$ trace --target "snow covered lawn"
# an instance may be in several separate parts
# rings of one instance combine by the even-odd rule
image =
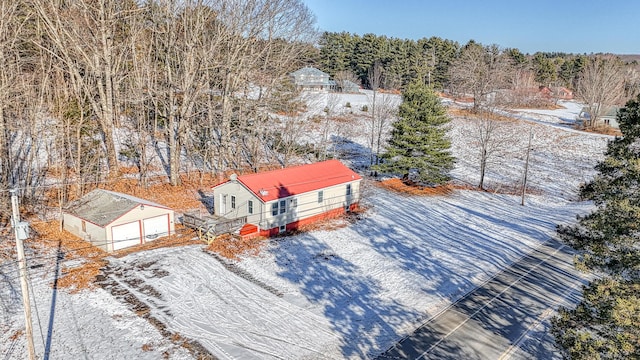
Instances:
[[[222,359],[253,358],[368,358],[382,351],[449,303],[489,278],[496,272],[552,236],[556,222],[571,221],[575,213],[585,211],[589,205],[570,203],[562,205],[535,200],[527,207],[520,206],[518,197],[463,191],[444,197],[407,197],[371,187],[368,199],[373,207],[365,218],[333,231],[317,231],[273,240],[260,257],[247,257],[236,265],[244,271],[230,272],[214,257],[196,246],[142,252],[110,261],[111,277],[151,308],[151,314],[173,331],[198,342],[212,354]],[[140,271],[140,264],[154,264]],[[168,272],[160,277],[154,269]]]

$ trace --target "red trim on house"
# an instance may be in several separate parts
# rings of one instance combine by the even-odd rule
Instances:
[[[132,221],[128,223],[125,223],[113,226],[110,226],[110,229],[112,241],[112,246],[111,251],[115,251],[114,246],[116,241],[125,241],[122,239],[114,239],[113,232],[113,228],[116,227],[125,225],[137,222],[139,226],[139,231],[138,238],[140,242],[139,244],[143,244],[143,240],[142,221],[140,220],[135,220],[137,221]]]
[[[69,215],[85,221],[94,225],[100,228],[106,229],[108,227],[124,216],[128,214],[137,208],[141,205],[152,207],[159,209],[174,211],[170,208],[164,207],[163,206],[149,205],[145,203],[139,203],[128,210],[124,212],[116,218],[107,224],[103,226],[98,224],[79,215],[73,214],[75,213],[67,212],[63,211],[63,214]],[[165,214],[169,217],[169,213]],[[170,226],[170,218],[168,221]]]
[[[146,242],[145,237],[143,231],[143,222],[142,220],[138,220],[139,226],[139,232],[140,240],[140,244],[142,244]]]
[[[258,228],[256,225],[250,224],[246,224],[240,229],[239,233],[241,237],[242,236],[256,233],[258,232]]]
[[[323,220],[335,218],[342,216],[345,212],[344,208],[340,207],[340,208],[333,209],[323,213],[298,220],[294,222],[286,224],[286,231],[293,231],[298,229],[303,226],[317,222]],[[247,238],[259,236],[269,237],[279,235],[279,227],[275,227],[270,229],[262,229],[257,233],[244,235],[240,234],[243,238]],[[349,206],[349,211],[353,211],[358,209],[358,204],[354,203]]]
[[[341,207],[339,208],[330,210],[326,212],[299,220],[286,225],[286,231],[291,231],[296,230],[301,227],[307,225],[323,220],[334,218],[338,217],[345,213],[344,209]]]

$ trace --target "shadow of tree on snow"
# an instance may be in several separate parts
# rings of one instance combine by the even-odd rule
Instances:
[[[366,276],[357,266],[338,255],[326,244],[309,234],[304,234],[294,238],[297,244],[293,246],[279,246],[275,252],[276,261],[281,268],[280,276],[299,286],[302,293],[311,302],[322,306],[324,315],[343,339],[342,350],[343,357],[369,358],[372,354],[380,351],[379,345],[382,339],[398,338],[399,334],[393,328],[408,318],[416,317],[420,314],[412,312],[395,300],[381,294],[383,290],[375,280]],[[290,238],[282,241],[291,241],[294,239]]]

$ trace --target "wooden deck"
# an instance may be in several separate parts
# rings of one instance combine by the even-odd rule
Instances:
[[[218,236],[223,234],[232,233],[239,230],[247,221],[247,216],[243,217],[231,219],[213,215],[201,215],[199,211],[197,211],[184,213],[182,221],[185,226],[196,229],[198,233],[199,238],[209,244]]]

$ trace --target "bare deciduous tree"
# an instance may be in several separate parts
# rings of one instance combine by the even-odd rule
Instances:
[[[16,96],[15,91],[15,81],[20,73],[20,66],[15,62],[18,54],[18,37],[19,33],[17,29],[20,25],[18,19],[18,2],[11,2],[3,1],[0,5],[0,189],[8,189],[11,185],[12,161],[12,157],[10,149],[10,132],[13,128],[10,119],[10,113],[16,104],[11,100]],[[2,199],[6,201],[7,197]]]
[[[119,98],[118,90],[126,76],[125,68],[128,57],[128,48],[120,39],[127,37],[138,30],[127,27],[128,18],[134,15],[138,10],[136,3],[132,1],[102,0],[97,1],[85,0],[66,1],[34,0],[32,2],[47,32],[46,42],[38,44],[52,53],[66,72],[75,92],[87,94],[85,98],[92,108],[93,114],[100,124],[110,175],[117,175],[119,170],[114,138],[114,128],[118,120]]]
[[[353,73],[349,71],[344,70],[342,71],[338,71],[333,77],[340,91],[345,91],[343,90],[347,87],[346,85],[349,81],[355,84],[359,84],[359,79]]]
[[[37,95],[37,85],[40,80],[33,69],[35,65],[35,60],[31,53],[27,27],[32,18],[31,9],[27,7],[20,1],[2,1],[0,5],[0,224],[10,216],[9,205],[9,193],[3,190],[19,186],[31,190],[31,186],[42,169],[37,169],[37,154],[40,136],[35,125],[35,116],[38,112],[40,99]],[[28,191],[21,191],[17,194],[24,199]]]
[[[508,57],[501,51],[497,45],[493,45],[484,47],[477,43],[473,42],[463,48],[459,57],[452,65],[450,69],[451,86],[456,90],[473,96],[474,106],[473,104],[474,112],[478,110],[487,95],[506,85],[510,71],[510,63]]]
[[[398,110],[399,100],[396,95],[382,93],[377,105],[377,109],[375,115],[371,115],[373,119],[372,124],[372,131],[375,135],[374,148],[375,146],[375,164],[379,164],[380,158],[379,160],[380,153],[382,149],[383,135],[387,133],[390,125],[396,115]]]
[[[207,56],[201,49],[210,49],[207,30],[214,22],[216,15],[210,8],[201,6],[198,1],[161,0],[153,7],[150,16],[154,24],[153,33],[154,52],[153,57],[158,63],[157,73],[158,79],[153,90],[155,109],[166,122],[166,136],[168,144],[168,158],[170,183],[175,186],[180,184],[181,157],[186,133],[190,126],[196,119],[198,104],[208,90],[208,85],[205,70],[208,61]]]
[[[468,119],[475,125],[470,128],[470,132],[469,137],[473,140],[473,145],[477,147],[478,151],[479,171],[479,178],[478,189],[484,189],[484,182],[487,168],[498,156],[504,156],[514,146],[515,142],[514,136],[501,120],[492,119],[490,111],[481,111],[476,118]]]
[[[611,56],[596,56],[589,59],[583,69],[579,77],[576,92],[577,96],[585,103],[589,114],[589,118],[586,123],[586,127],[591,128],[597,125],[597,121],[606,111],[608,106],[614,106],[622,100],[624,93],[624,74],[621,62],[617,57]]]
[[[629,66],[625,69],[624,82],[625,80],[625,93],[624,98],[629,99],[636,97],[640,91],[640,65],[637,64]]]
[[[374,148],[376,137],[376,101],[377,93],[379,88],[382,83],[384,70],[380,62],[377,60],[369,70],[368,78],[370,87],[372,91],[371,106],[371,122],[370,151],[370,165],[376,164],[376,159],[374,159]]]

